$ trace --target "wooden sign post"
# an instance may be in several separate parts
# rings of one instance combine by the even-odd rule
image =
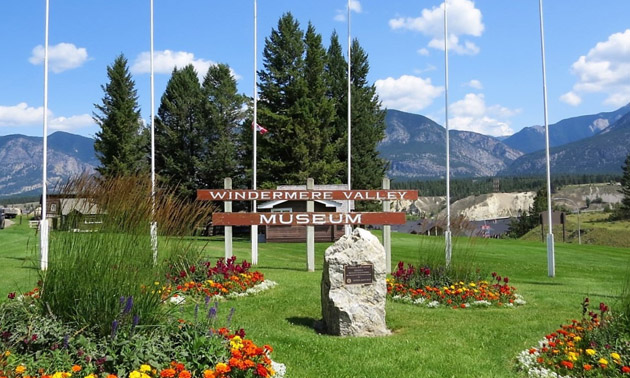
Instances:
[[[379,225],[404,224],[406,220],[405,212],[389,212],[389,201],[402,199],[409,200],[418,200],[418,192],[411,190],[389,190],[389,179],[383,181],[384,190],[324,190],[314,189],[314,183],[312,179],[307,180],[307,190],[231,190],[231,180],[226,179],[224,190],[213,190],[201,189],[197,191],[197,200],[226,201],[225,213],[213,213],[212,224],[226,226],[226,259],[232,254],[231,241],[231,232],[228,239],[228,227],[240,225],[244,226],[257,225],[295,225],[307,227],[307,271],[314,271],[314,226],[321,225]],[[281,200],[290,201],[307,201],[307,212],[263,213],[231,213],[231,201],[254,201],[262,201]],[[384,212],[314,212],[314,200],[343,200],[347,201],[368,200],[376,200],[384,202],[383,206]],[[386,258],[388,269],[391,269],[391,245],[390,226],[384,229],[384,243],[386,247]]]

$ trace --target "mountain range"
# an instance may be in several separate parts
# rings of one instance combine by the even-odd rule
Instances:
[[[13,134],[15,135],[0,136],[0,197],[19,195],[35,195],[41,193],[42,163],[43,149],[42,138]],[[84,172],[91,173],[98,163],[94,150],[94,140],[89,138],[64,132],[55,132],[48,137],[48,156],[47,181],[50,188],[70,177]]]
[[[625,158],[630,152],[630,104],[615,111],[569,118],[550,126],[550,155],[552,174],[567,173],[621,173],[621,166]],[[538,126],[525,128],[512,136],[499,138],[466,131],[450,130],[449,134],[452,177],[481,177],[503,175],[545,175],[546,161],[544,149],[544,134]],[[386,114],[386,135],[378,147],[381,156],[390,162],[388,176],[399,179],[431,179],[445,176],[446,151],[445,146],[446,133],[444,128],[427,117],[389,109]],[[0,136],[0,197],[35,195],[41,193],[42,155],[42,138],[19,135]],[[99,163],[95,155],[93,139],[64,132],[55,132],[48,137],[48,183],[51,188],[57,183],[84,172],[92,173]]]

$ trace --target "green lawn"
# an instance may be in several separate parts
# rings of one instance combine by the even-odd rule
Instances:
[[[628,271],[630,251],[622,248],[556,243],[556,278],[547,277],[546,247],[543,243],[531,241],[463,239],[455,241],[454,258],[468,259],[472,256],[489,270],[508,277],[529,304],[515,309],[501,308],[459,310],[445,309],[430,309],[397,303],[387,303],[387,323],[393,334],[387,337],[373,338],[340,338],[315,333],[313,323],[321,318],[320,285],[324,249],[330,244],[316,244],[316,273],[306,272],[306,244],[260,243],[258,269],[280,285],[270,291],[255,296],[224,302],[220,306],[236,308],[235,325],[245,328],[247,336],[259,344],[269,344],[274,347],[273,360],[287,364],[289,377],[504,377],[520,376],[514,371],[514,358],[522,350],[532,346],[545,335],[569,319],[579,317],[581,300],[587,295],[595,306],[602,300],[613,305]],[[25,259],[29,256],[27,241],[33,242],[34,232],[26,227],[14,227],[0,231],[0,292],[9,292],[17,288],[28,289],[35,283],[36,273]],[[442,238],[402,234],[394,234],[392,244],[394,265],[398,260],[414,262],[423,251],[441,251]],[[235,256],[250,260],[249,242],[235,241]],[[209,255],[216,257],[223,256],[223,242],[214,239],[207,246]]]

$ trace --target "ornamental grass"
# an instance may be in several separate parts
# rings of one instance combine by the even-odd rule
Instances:
[[[192,234],[194,230],[208,220],[213,208],[208,202],[190,202],[177,198],[172,190],[159,190],[155,197],[155,206],[152,199],[150,180],[137,176],[118,177],[107,179],[85,176],[70,181],[56,191],[62,196],[71,199],[75,206],[68,216],[62,217],[62,228],[82,232],[58,231],[50,234],[48,270],[40,272],[40,290],[42,311],[67,322],[75,323],[81,327],[95,328],[99,335],[110,334],[112,324],[120,314],[122,298],[133,301],[133,312],[127,315],[142,325],[158,324],[164,317],[161,287],[166,268],[160,261],[177,256],[196,255],[200,253],[185,236]],[[160,260],[155,260],[150,230],[151,222],[156,222],[159,239]],[[86,218],[80,213],[95,213],[88,230],[76,229]]]

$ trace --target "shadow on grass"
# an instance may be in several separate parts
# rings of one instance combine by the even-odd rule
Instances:
[[[314,331],[319,334],[325,334],[322,319],[315,319],[311,317],[290,317],[286,319],[290,324],[300,326]]]
[[[289,271],[302,272],[309,273],[303,268],[282,267],[272,266],[260,265],[256,265],[256,269],[276,270],[285,271]],[[312,273],[317,273],[317,271],[315,272],[309,272]]]
[[[554,286],[564,286],[565,284],[557,282],[545,281],[522,281],[523,283],[535,285]]]

